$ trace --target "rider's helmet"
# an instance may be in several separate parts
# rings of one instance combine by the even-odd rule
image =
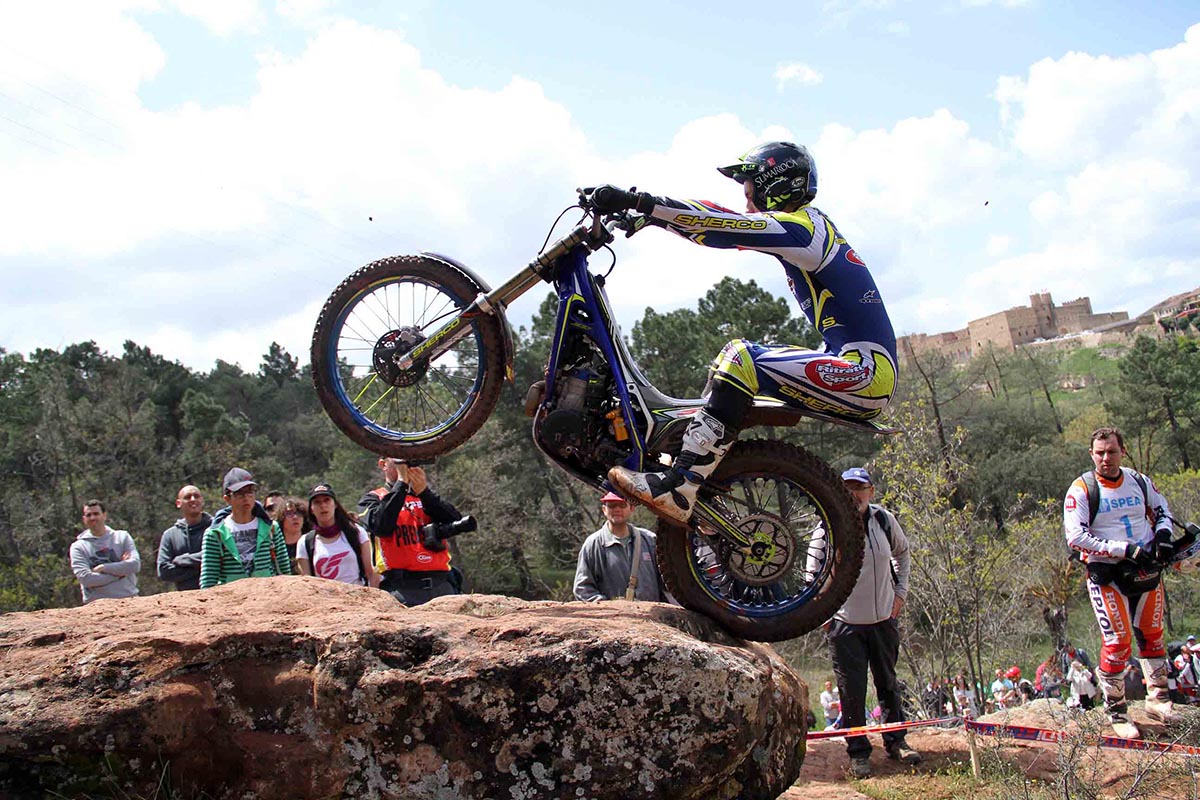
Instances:
[[[752,181],[754,186],[752,197],[755,207],[762,211],[772,211],[791,204],[805,205],[814,201],[817,191],[818,176],[815,162],[806,148],[793,143],[776,141],[762,144],[744,153],[735,164],[717,168],[720,173],[741,183]]]

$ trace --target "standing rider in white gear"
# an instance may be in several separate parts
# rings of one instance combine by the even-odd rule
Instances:
[[[1092,433],[1090,454],[1095,468],[1074,480],[1065,497],[1063,516],[1067,544],[1082,554],[1088,570],[1087,587],[1102,637],[1102,648],[1096,674],[1115,733],[1122,738],[1137,738],[1141,733],[1129,719],[1125,693],[1124,671],[1136,639],[1147,690],[1146,715],[1164,723],[1176,719],[1169,695],[1167,654],[1163,642],[1164,595],[1161,574],[1182,542],[1172,540],[1168,504],[1148,477],[1120,464],[1126,452],[1120,430],[1103,426]]]

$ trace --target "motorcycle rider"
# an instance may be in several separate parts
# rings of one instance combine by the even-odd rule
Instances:
[[[1179,547],[1192,543],[1186,539],[1173,541],[1170,513],[1167,502],[1148,477],[1120,464],[1126,453],[1121,432],[1115,427],[1100,427],[1092,433],[1090,454],[1094,465],[1094,473],[1085,473],[1073,482],[1066,495],[1063,508],[1064,533],[1068,545],[1082,554],[1088,571],[1087,587],[1103,640],[1097,674],[1107,713],[1118,737],[1137,738],[1140,732],[1128,717],[1124,673],[1136,638],[1147,691],[1144,711],[1153,719],[1167,724],[1177,719],[1169,694],[1168,662],[1163,640],[1164,593],[1161,574]]]
[[[737,438],[754,397],[759,395],[845,417],[871,420],[887,407],[896,389],[898,359],[894,330],[876,285],[865,264],[827,216],[811,205],[817,193],[817,168],[808,150],[789,141],[760,144],[718,172],[742,184],[748,210],[744,215],[707,201],[681,201],[604,185],[591,192],[593,206],[603,212],[637,210],[651,221],[703,246],[757,250],[776,257],[784,267],[790,287],[805,314],[824,339],[824,351],[814,351],[792,346],[769,345],[738,339],[728,342],[714,361],[710,394],[684,434],[682,452],[665,471],[641,473],[620,466],[610,469],[608,479],[618,490],[647,504],[655,513],[685,523],[691,516],[699,486],[711,475]]]

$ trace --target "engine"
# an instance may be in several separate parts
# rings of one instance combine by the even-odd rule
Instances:
[[[567,365],[560,366],[555,387],[555,397],[548,412],[540,421],[535,432],[539,442],[548,452],[590,472],[603,474],[609,467],[624,458],[629,453],[628,438],[621,416],[610,369],[604,358],[590,345]],[[535,392],[544,391],[544,383],[540,382],[531,388],[526,410],[533,411],[540,402],[540,395],[534,403]]]

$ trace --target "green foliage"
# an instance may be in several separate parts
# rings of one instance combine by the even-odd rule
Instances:
[[[661,391],[676,397],[698,397],[705,384],[709,365],[728,341],[740,338],[763,343],[797,345],[815,347],[820,340],[804,318],[791,316],[787,301],[771,295],[752,280],[745,282],[726,276],[699,301],[697,310],[679,309],[662,315],[647,307],[644,318],[633,326],[631,341],[632,354],[647,375]]]
[[[1190,469],[1196,466],[1194,459],[1199,453],[1196,441],[1200,431],[1200,344],[1194,339],[1176,335],[1161,340],[1139,337],[1121,364],[1121,374],[1112,400],[1106,404],[1115,421],[1123,428],[1129,450],[1137,455],[1144,469],[1154,470],[1163,466]]]
[[[379,481],[374,458],[342,437],[319,408],[308,368],[274,342],[254,372],[220,361],[208,373],[196,372],[128,341],[118,357],[103,352],[91,341],[56,350],[40,349],[26,356],[0,349],[0,611],[34,609],[77,602],[78,590],[66,566],[67,549],[80,527],[80,504],[95,495],[107,502],[112,526],[131,530],[143,560],[140,582],[144,594],[163,590],[153,568],[160,533],[175,520],[174,496],[181,485],[193,482],[205,492],[210,510],[218,506],[221,476],[234,464],[253,470],[264,487],[302,495],[317,481],[330,480],[348,504]],[[1028,587],[1051,584],[1052,565],[1012,566],[1026,539],[1061,555],[1061,535],[1045,503],[1057,504],[1071,479],[1088,466],[1086,447],[1091,429],[1115,421],[1128,426],[1136,465],[1151,470],[1178,512],[1196,517],[1195,480],[1170,475],[1174,468],[1199,455],[1200,370],[1195,341],[1177,337],[1157,342],[1145,339],[1119,360],[1086,348],[1061,357],[1042,349],[984,354],[965,370],[924,356],[904,363],[894,423],[908,432],[884,441],[847,428],[815,423],[754,433],[796,441],[841,469],[878,457],[901,515],[925,555],[957,583],[1004,565]],[[581,539],[602,524],[595,493],[551,466],[532,444],[523,405],[528,387],[541,378],[555,331],[556,299],[548,293],[528,329],[514,331],[515,374],[489,424],[471,441],[429,467],[431,482],[448,499],[480,520],[481,530],[456,542],[456,557],[473,589],[537,597],[565,597]],[[730,338],[814,346],[819,338],[788,304],[753,283],[726,278],[691,308],[646,313],[634,326],[629,347],[658,388],[676,397],[700,394],[712,359]],[[951,608],[914,608],[924,631],[911,657],[929,671],[950,663],[953,626],[964,624]],[[1024,607],[995,617],[993,632],[1006,644],[1036,632],[1041,616]],[[1197,605],[1187,582],[1172,580],[1174,617],[1187,620],[1186,607]],[[993,592],[998,609],[1019,593],[984,581],[975,591]],[[1061,388],[1082,375],[1088,379],[1084,389]],[[808,640],[785,646],[811,656]],[[647,513],[640,510],[636,524],[653,525]],[[987,661],[987,643],[974,658]]]
[[[962,502],[960,483],[970,480],[971,466],[958,457],[963,438],[961,430],[942,443],[928,404],[909,402],[898,407],[894,418],[908,433],[889,440],[874,463],[875,471],[887,480],[887,490],[881,502],[897,515],[910,543],[912,572],[905,617],[911,626],[905,637],[905,655],[919,684],[932,676],[964,672],[971,683],[986,683],[987,666],[995,662],[998,647],[1031,632],[1023,600],[1037,577],[1027,569],[1035,540],[1025,530],[1004,534],[990,515],[982,512],[970,501]]]

